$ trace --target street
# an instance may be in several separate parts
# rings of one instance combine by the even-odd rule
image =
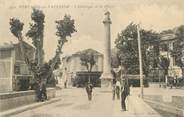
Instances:
[[[113,101],[112,99],[112,95],[110,90],[106,91],[99,88],[95,88],[93,91],[93,97],[92,101],[88,101],[86,93],[84,88],[70,88],[68,89],[62,89],[61,91],[57,92],[58,94],[61,98],[61,100],[55,103],[50,104],[36,108],[35,109],[26,111],[13,116],[11,117],[121,117],[148,117],[146,116],[155,117],[160,117],[160,115],[154,111],[139,98],[135,94],[133,97],[133,95],[128,97],[127,102],[128,108],[127,106],[128,111],[122,111],[121,109],[120,100],[117,100]]]

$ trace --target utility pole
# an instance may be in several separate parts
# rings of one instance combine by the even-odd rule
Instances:
[[[121,81],[123,78],[123,71],[122,60],[121,61]]]
[[[140,93],[140,97],[143,98],[143,86],[144,88],[143,83],[143,75],[142,62],[142,58],[141,45],[140,32],[140,27],[138,24],[137,28],[137,32],[138,44],[139,60],[139,64],[140,78],[140,91],[141,89]]]

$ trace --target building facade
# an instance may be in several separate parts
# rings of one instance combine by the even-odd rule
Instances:
[[[62,74],[62,80],[64,83],[67,79],[68,85],[71,85],[71,79],[75,78],[78,72],[87,72],[87,70],[85,66],[81,65],[80,54],[85,51],[91,51],[93,52],[95,57],[94,57],[96,62],[94,66],[92,68],[92,72],[102,72],[103,70],[103,55],[100,53],[92,49],[86,49],[88,50],[84,50],[71,55],[72,56],[67,56],[62,58],[62,68],[61,66]]]
[[[26,88],[26,85],[21,87],[20,88],[20,83],[27,82],[29,82],[29,78],[33,77],[32,76],[29,70],[28,71],[28,67],[25,62],[22,56],[20,48],[20,44],[19,43],[17,44],[10,43],[6,43],[0,46],[0,92],[5,92],[10,91],[19,90],[22,88]],[[34,57],[35,50],[32,46],[25,42],[23,42],[24,48],[29,59],[33,59]]]
[[[176,65],[175,56],[174,58],[171,54],[171,50],[173,50],[175,41],[177,40],[176,36],[173,34],[166,34],[162,35],[162,36],[160,44],[160,55],[165,57],[168,58],[169,58],[170,62],[168,72],[168,76],[175,77],[180,77],[182,76],[182,72],[180,67]]]

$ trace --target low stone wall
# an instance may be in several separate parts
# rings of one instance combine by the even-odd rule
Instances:
[[[36,101],[36,97],[35,92],[34,90],[30,90],[28,91],[12,92],[8,93],[4,93],[0,94],[0,110],[1,112],[6,110],[11,109],[25,105],[33,103]],[[56,89],[54,88],[49,88],[48,87],[47,92],[48,99],[53,98],[56,96]]]
[[[157,95],[145,95],[144,97],[144,101],[147,103],[153,108],[159,112],[161,112],[162,113],[164,117],[184,117],[184,96],[171,96],[167,95],[169,96]],[[169,112],[169,116],[168,114]]]
[[[161,87],[165,88],[165,83],[164,82],[158,83],[160,82],[149,82],[149,87],[154,88],[160,88]]]

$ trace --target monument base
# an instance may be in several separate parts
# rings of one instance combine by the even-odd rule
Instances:
[[[101,81],[101,87],[107,87],[111,88],[112,87],[112,83],[113,77],[111,73],[106,74],[108,73],[104,74],[102,74],[101,79],[100,77]]]

